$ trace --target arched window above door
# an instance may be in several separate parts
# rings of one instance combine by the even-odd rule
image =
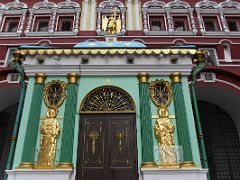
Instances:
[[[129,94],[125,91],[117,87],[113,86],[103,86],[92,90],[84,99],[80,107],[80,112],[83,113],[91,113],[96,112],[101,113],[128,113],[135,112],[135,106],[133,101]]]

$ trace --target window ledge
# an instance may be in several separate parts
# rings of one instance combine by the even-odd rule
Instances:
[[[76,36],[78,32],[70,31],[56,31],[51,34],[54,36]]]
[[[229,31],[227,35],[232,36],[240,36],[240,31],[230,31],[230,33]]]
[[[100,35],[107,35],[109,33],[106,31],[98,31],[97,34]],[[118,33],[116,34],[119,35],[120,35],[120,36],[125,34],[126,33],[122,30]]]
[[[148,31],[143,33],[145,33],[145,35],[167,35],[171,34],[167,31]]]
[[[29,33],[25,35],[29,36],[49,36],[52,34],[49,32],[29,32]]]
[[[17,32],[0,32],[0,36],[19,36],[19,33]]]
[[[174,35],[178,35],[191,36],[195,35],[193,31],[173,31],[172,35],[173,34]]]
[[[145,33],[144,31],[145,35],[180,35],[187,36],[191,36],[195,35],[194,32],[190,31],[175,31],[171,32],[167,31],[146,31]]]
[[[224,31],[205,31],[201,33],[203,34],[201,35],[212,36],[217,36],[222,35],[226,35],[226,32]]]

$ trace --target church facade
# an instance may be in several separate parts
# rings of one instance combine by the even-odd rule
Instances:
[[[240,115],[238,111],[240,86],[239,78],[240,74],[239,65],[240,59],[239,46],[240,26],[239,17],[240,2],[226,1],[221,2],[213,1],[130,1],[59,1],[6,1],[0,2],[0,43],[1,47],[0,88],[1,95],[0,110],[0,125],[2,132],[0,141],[1,179],[18,180],[42,179],[81,180],[94,179],[103,180],[124,179],[145,180],[166,179],[175,180],[238,179],[240,175],[238,171],[240,163],[239,119]]]

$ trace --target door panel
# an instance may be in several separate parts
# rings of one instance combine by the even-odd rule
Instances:
[[[119,180],[124,178],[126,180],[135,180],[137,176],[137,165],[136,158],[137,154],[136,149],[135,124],[135,114],[91,114],[87,115],[81,115],[78,154],[77,173],[76,180],[87,180],[91,179],[98,180]]]
[[[110,152],[110,168],[112,169],[125,168],[132,168],[132,160],[131,153],[130,149],[132,145],[131,144],[132,140],[130,132],[131,128],[131,122],[129,118],[127,120],[127,116],[122,118],[112,118],[110,123],[108,124],[110,125],[109,130],[109,140]]]
[[[83,163],[83,167],[85,168],[89,167],[102,168],[104,163],[104,136],[104,131],[105,129],[104,124],[102,119],[98,120],[94,119],[85,119],[84,126],[85,124],[84,131],[84,135],[83,139],[84,141]]]

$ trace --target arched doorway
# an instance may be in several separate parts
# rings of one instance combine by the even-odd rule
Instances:
[[[201,118],[202,125],[205,143],[208,161],[211,180],[240,180],[240,155],[239,157],[240,151],[240,143],[236,126],[234,122],[227,112],[222,109],[216,105],[205,101],[198,101],[199,110]]]
[[[0,112],[0,179],[3,179],[4,177],[4,170],[6,169],[6,165],[9,152],[10,148],[11,139],[13,128],[15,121],[17,111],[18,107],[18,103],[15,103],[6,108],[1,111]]]
[[[135,106],[133,100],[126,91],[114,86],[104,86],[92,90],[84,99],[80,108],[80,118],[78,154],[76,180],[87,180],[91,179],[98,180],[138,180],[137,167],[137,148],[136,137]]]

